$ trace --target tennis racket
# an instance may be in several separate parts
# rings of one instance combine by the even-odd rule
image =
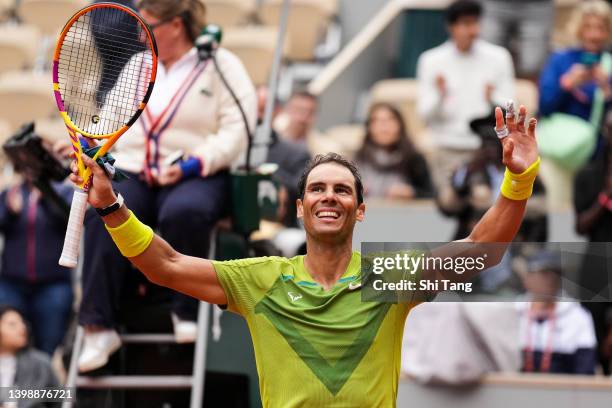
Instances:
[[[58,108],[67,128],[76,158],[79,174],[83,180],[79,190],[74,193],[63,249],[59,262],[62,266],[73,267],[77,265],[84,216],[87,205],[87,192],[91,184],[91,170],[85,167],[81,159],[83,148],[98,144],[96,140],[103,141],[93,160],[105,154],[118,139],[137,119],[143,111],[152,91],[157,71],[157,48],[152,32],[144,20],[134,10],[115,3],[97,3],[84,8],[75,14],[64,27],[58,40],[54,55],[53,68],[53,87]]]

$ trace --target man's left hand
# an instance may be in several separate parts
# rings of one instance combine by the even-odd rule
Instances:
[[[537,160],[539,155],[535,133],[537,121],[535,118],[531,118],[525,127],[526,109],[522,104],[518,111],[518,118],[514,108],[513,102],[510,102],[511,106],[504,120],[502,109],[497,106],[495,110],[496,124],[496,131],[500,131],[505,127],[507,127],[509,135],[501,139],[503,150],[503,163],[513,174],[521,174]]]

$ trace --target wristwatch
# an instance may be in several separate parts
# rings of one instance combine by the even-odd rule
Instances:
[[[100,216],[105,216],[110,214],[114,212],[120,208],[124,203],[124,199],[120,193],[117,193],[117,199],[113,203],[106,207],[102,208],[95,208],[95,209]]]

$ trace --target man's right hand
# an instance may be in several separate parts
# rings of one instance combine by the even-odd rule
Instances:
[[[117,198],[113,190],[113,187],[111,181],[104,170],[92,159],[88,155],[82,154],[82,159],[85,166],[91,169],[93,179],[88,194],[88,203],[95,208],[104,208],[115,202]],[[72,161],[71,166],[72,173],[70,176],[70,180],[79,186],[84,180],[79,176],[76,159]]]
[[[67,139],[61,139],[53,143],[52,150],[59,158],[63,159],[67,159],[71,157],[73,153],[72,145]]]
[[[6,195],[6,203],[7,207],[12,214],[16,215],[20,214],[23,208],[23,199],[20,185],[16,185],[11,187],[8,191]]]
[[[592,78],[591,72],[585,65],[581,64],[573,64],[569,71],[562,75],[560,79],[560,83],[563,88],[568,91],[574,90]]]
[[[446,97],[447,93],[447,86],[446,81],[443,75],[439,74],[436,77],[435,82],[436,80],[436,86],[442,98]]]

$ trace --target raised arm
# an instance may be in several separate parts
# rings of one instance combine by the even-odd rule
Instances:
[[[496,130],[503,146],[503,164],[507,166],[500,194],[497,200],[476,225],[469,236],[457,242],[463,243],[486,244],[482,246],[477,245],[471,246],[452,243],[432,250],[432,255],[441,257],[466,256],[478,256],[483,250],[489,254],[486,264],[487,267],[495,266],[500,261],[507,246],[515,237],[521,225],[525,211],[527,200],[531,195],[533,186],[539,165],[539,159],[536,139],[535,135],[536,119],[532,117],[526,127],[525,123],[526,111],[524,106],[519,107],[518,118],[515,118],[513,104],[508,111],[505,124],[501,108],[497,107],[495,112],[496,120]],[[466,274],[460,277],[466,279],[471,277]],[[486,245],[497,243],[501,245]]]
[[[117,210],[103,217],[103,221],[121,252],[152,282],[175,290],[207,302],[217,304],[227,304],[227,299],[225,293],[219,282],[212,261],[184,255],[177,252],[165,241],[160,237],[154,234],[150,228],[138,221],[125,204]],[[86,166],[92,169],[93,179],[88,198],[89,204],[96,208],[105,208],[115,202],[117,198],[112,188],[112,184],[104,171],[89,156],[83,155],[83,160]],[[77,183],[81,181],[77,174],[73,173],[70,177],[73,182]]]
[[[507,169],[502,186],[502,190],[494,205],[488,210],[464,241],[478,243],[507,243],[513,240],[520,227],[525,212],[527,200],[531,195],[539,164],[538,150],[535,136],[536,118],[531,118],[526,128],[525,124],[526,110],[522,104],[519,109],[518,120],[512,112],[507,116],[505,124],[501,108],[497,107],[495,112],[496,120],[496,131],[503,132],[506,128],[509,134],[501,139],[503,150],[503,163]]]

